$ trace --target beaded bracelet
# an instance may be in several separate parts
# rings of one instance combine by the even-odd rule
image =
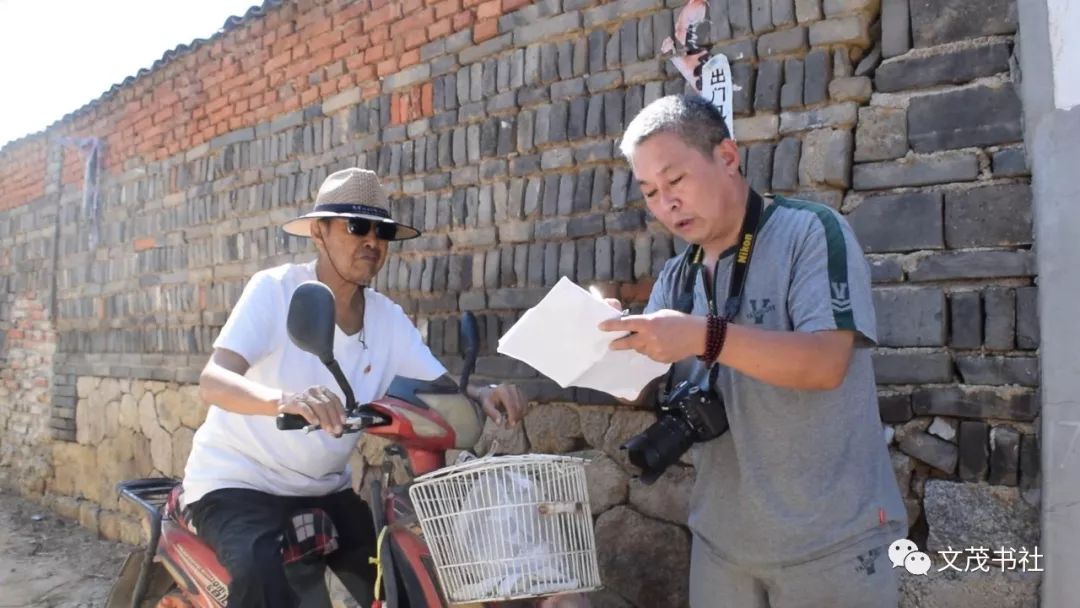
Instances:
[[[726,336],[727,323],[726,319],[716,315],[710,314],[707,317],[707,326],[705,344],[705,352],[697,357],[701,360],[710,363],[714,362],[719,355],[724,343]]]

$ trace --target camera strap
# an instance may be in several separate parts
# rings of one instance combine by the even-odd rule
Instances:
[[[749,188],[747,206],[730,275],[728,291],[723,310],[723,318],[729,322],[733,320],[740,309],[747,273],[756,241],[756,236],[763,207],[763,201],[760,194]],[[718,314],[715,292],[707,275],[703,275],[707,301],[712,314]],[[694,261],[695,270],[691,273],[696,274],[702,270],[704,254],[699,246]],[[713,279],[717,276],[720,262],[719,256],[714,266]]]
[[[757,233],[764,204],[761,196],[752,188],[748,188],[747,204],[733,263],[723,310],[723,318],[730,323],[736,316],[740,308],[748,270],[755,245]],[[706,297],[711,314],[718,314],[715,290],[708,275],[703,272],[704,250],[698,245],[692,245],[687,252],[686,260],[688,266],[681,292],[673,299],[677,309],[687,314],[692,313],[694,289],[698,273],[702,273]],[[714,362],[710,367],[710,385],[715,383],[718,372],[718,365]],[[721,256],[716,261],[712,275],[712,281],[717,277]],[[666,385],[669,391],[671,382],[670,374]]]

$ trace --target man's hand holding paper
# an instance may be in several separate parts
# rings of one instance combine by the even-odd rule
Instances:
[[[705,319],[672,310],[662,310],[646,315],[627,316],[603,321],[598,327],[604,332],[632,332],[611,342],[611,348],[616,351],[631,350],[642,354],[657,362],[670,364],[688,357],[698,355],[703,351],[703,337],[705,333]]]
[[[527,311],[522,317],[499,341],[498,352],[525,362],[564,388],[574,386],[598,390],[622,399],[634,400],[649,382],[667,371],[669,364],[655,361],[633,350],[611,348],[612,341],[627,335],[627,331],[619,332],[602,331],[599,326],[603,322],[620,318],[622,313],[569,280],[563,277],[537,305]]]

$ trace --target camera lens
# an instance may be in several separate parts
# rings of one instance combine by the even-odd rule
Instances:
[[[629,459],[632,464],[642,470],[640,478],[642,482],[649,484],[656,480],[666,469],[678,460],[681,455],[687,451],[694,441],[692,429],[684,420],[671,416],[662,416],[658,421],[649,427],[642,433],[629,439],[622,447],[627,450]]]

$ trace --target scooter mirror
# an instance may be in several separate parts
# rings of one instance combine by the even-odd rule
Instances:
[[[333,350],[335,326],[335,302],[333,292],[324,284],[317,281],[308,281],[301,284],[295,291],[291,299],[287,317],[287,331],[290,338],[299,348],[316,356],[325,364],[330,364],[334,359]]]
[[[459,322],[459,332],[464,360],[464,365],[461,377],[460,386],[464,387],[468,385],[468,381],[470,376],[474,370],[479,348],[479,335],[477,322],[475,316],[472,312],[464,312]]]

